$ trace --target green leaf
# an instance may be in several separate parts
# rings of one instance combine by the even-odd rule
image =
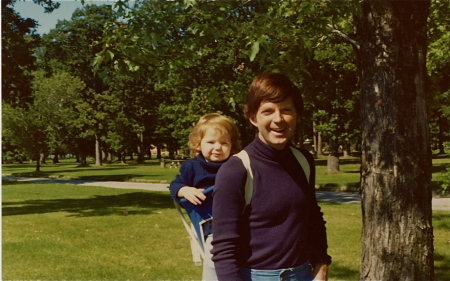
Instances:
[[[257,41],[255,41],[252,45],[252,46],[250,50],[250,56],[249,54],[250,61],[254,61],[254,60],[256,56],[259,52],[260,48],[260,44],[259,40]]]

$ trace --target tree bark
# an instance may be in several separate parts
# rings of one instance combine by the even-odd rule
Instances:
[[[55,164],[60,163],[59,160],[59,154],[58,150],[55,150],[54,152],[54,156],[52,160],[52,163]]]
[[[433,236],[431,214],[431,153],[429,138],[426,98],[424,89],[426,48],[426,24],[430,3],[423,1],[362,1],[361,17],[355,21],[361,47],[358,52],[361,94],[362,144],[361,189],[363,223],[360,280],[433,280]]]
[[[444,125],[444,121],[442,117],[443,116],[439,116],[438,121],[438,130],[439,128],[438,137],[438,146],[439,150],[438,154],[445,154],[444,145],[444,133],[443,129]]]
[[[102,166],[101,156],[100,141],[99,137],[96,133],[95,136],[95,166]]]
[[[313,125],[314,135],[314,145],[316,152],[316,157],[323,156],[322,147],[323,149],[323,142],[321,132],[316,130],[315,127],[316,125],[314,121]]]
[[[144,148],[144,136],[142,133],[138,133],[137,136],[138,140],[137,147],[137,156],[138,154],[137,163],[139,164],[143,164],[145,159],[144,158],[145,153]]]
[[[339,159],[338,142],[335,140],[330,140],[329,143],[330,150],[327,161],[327,173],[330,174],[331,174],[339,172]]]

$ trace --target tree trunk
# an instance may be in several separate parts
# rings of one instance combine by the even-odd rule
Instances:
[[[41,155],[39,152],[37,155],[36,168],[36,172],[40,172],[41,163],[40,159]]]
[[[38,160],[42,166],[43,163],[44,164],[46,164],[46,154],[42,152],[42,153],[39,154],[39,156]]]
[[[426,22],[430,4],[429,1],[362,1],[361,18],[355,21],[360,41],[360,48],[358,52],[361,91],[362,143],[361,187],[363,223],[360,280],[433,280],[433,240],[431,202],[431,153],[429,142],[426,98],[424,89],[426,46]]]
[[[52,160],[52,163],[55,164],[59,163],[59,152],[57,150],[54,152],[54,156]]]
[[[137,134],[138,140],[137,148],[138,156],[138,161],[137,159],[138,164],[143,164],[144,162],[144,154],[145,156],[144,147],[144,134]]]
[[[119,153],[119,160],[121,163],[122,164],[126,164],[126,158],[125,154],[126,155],[124,151],[123,151]]]
[[[438,127],[439,131],[438,136],[438,146],[439,150],[438,154],[445,154],[444,145],[444,134],[443,129],[444,125],[444,121],[442,117],[443,116],[439,116],[438,121]]]
[[[85,139],[80,138],[76,141],[77,143],[78,155],[81,168],[82,167],[86,167],[88,166],[87,159],[87,154],[88,148],[87,148],[90,143],[89,141]]]
[[[321,132],[316,130],[316,124],[313,120],[313,131],[314,139],[313,137],[315,153],[316,157],[323,156],[322,147],[322,139]]]
[[[162,150],[160,145],[157,145],[157,157],[155,158],[160,159],[162,158]]]
[[[328,156],[327,163],[327,173],[330,174],[339,172],[339,161],[338,142],[335,140],[330,140],[329,142],[330,152]]]
[[[347,157],[351,156],[351,147],[350,143],[346,142],[343,145],[343,157]]]
[[[100,141],[99,137],[96,133],[95,136],[95,166],[102,166],[101,156]]]

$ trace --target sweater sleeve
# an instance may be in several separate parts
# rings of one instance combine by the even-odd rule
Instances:
[[[242,280],[239,270],[237,255],[237,247],[240,234],[239,231],[239,225],[242,211],[245,205],[244,194],[244,188],[247,176],[247,172],[243,165],[241,160],[237,157],[231,157],[221,168],[217,174],[213,197],[213,248],[212,253],[218,280],[223,281],[229,281]]]
[[[178,201],[180,199],[177,194],[180,189],[185,186],[192,186],[193,178],[194,174],[192,165],[191,160],[182,163],[181,167],[180,168],[180,172],[170,184],[169,187],[171,195],[174,199]]]
[[[325,225],[326,223],[323,217],[320,206],[318,204],[315,193],[315,183],[316,169],[314,159],[311,154],[307,151],[302,149],[302,152],[306,157],[311,168],[310,181],[311,190],[313,202],[312,203],[312,226],[313,231],[311,245],[313,245],[312,252],[310,256],[310,261],[313,266],[318,263],[322,263],[331,264],[331,257],[327,253],[327,247],[328,249],[326,229]]]

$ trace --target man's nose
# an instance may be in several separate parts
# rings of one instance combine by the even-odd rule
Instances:
[[[282,115],[280,111],[275,111],[274,114],[273,121],[276,122],[281,122],[283,119]]]

